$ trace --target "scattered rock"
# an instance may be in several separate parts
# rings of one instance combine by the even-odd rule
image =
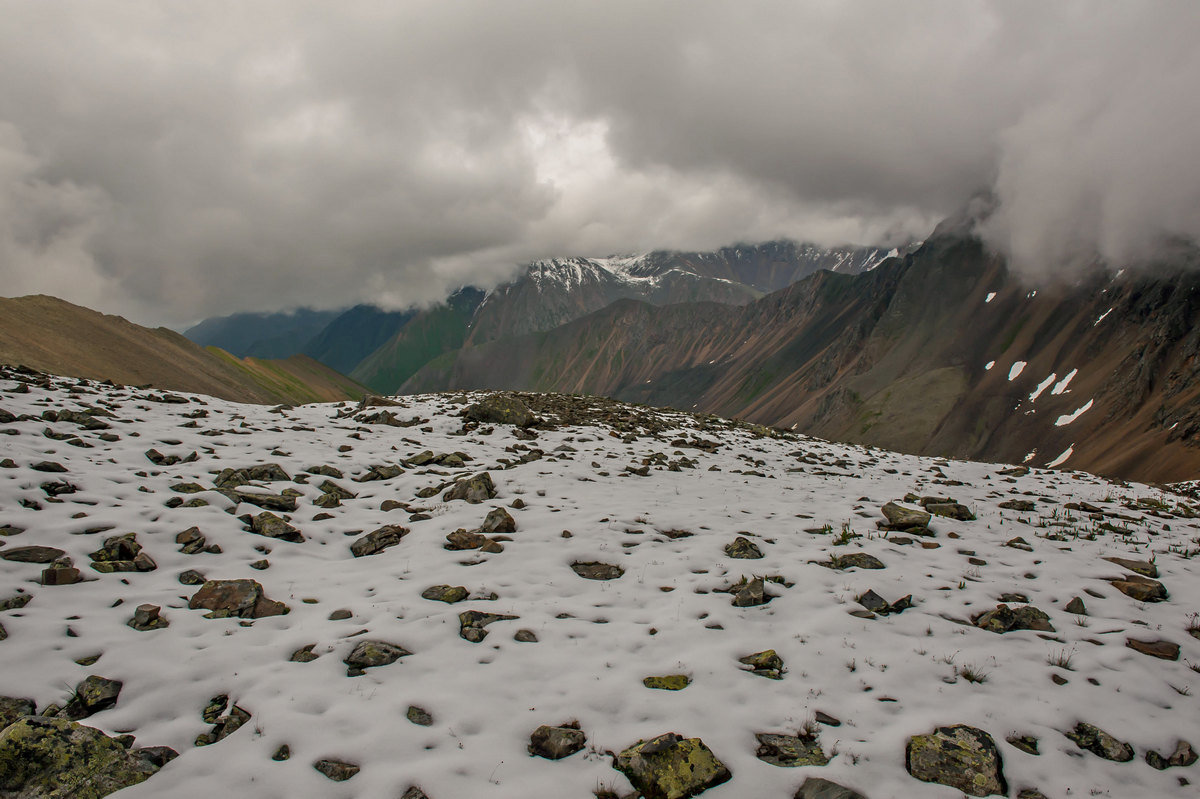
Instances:
[[[177,534],[174,541],[181,546],[180,551],[186,554],[195,554],[203,551],[206,545],[206,539],[198,527],[193,526]]]
[[[569,756],[583,749],[586,741],[586,736],[582,731],[578,722],[573,721],[559,726],[540,725],[531,735],[528,750],[530,754],[552,760],[558,760]]]
[[[730,587],[727,591],[733,595],[732,604],[736,607],[751,607],[764,605],[775,597],[765,591],[764,577],[755,577],[747,581],[743,577],[743,581]]]
[[[858,568],[872,570],[885,569],[885,564],[876,557],[870,554],[861,552],[855,552],[841,555],[837,554],[832,556],[829,562],[820,564],[834,569],[841,570],[851,568]]]
[[[77,685],[71,698],[63,708],[63,715],[72,720],[79,720],[117,705],[123,682],[93,675],[86,678]]]
[[[234,580],[208,580],[189,601],[189,608],[210,610],[205,618],[221,618],[234,617],[253,619],[286,614],[291,610],[283,603],[268,599],[265,595],[262,585],[256,581],[247,579]]]
[[[1084,602],[1079,596],[1075,596],[1065,607],[1064,610],[1069,613],[1084,616],[1088,615]]]
[[[1107,760],[1118,762],[1127,762],[1133,759],[1135,750],[1128,744],[1120,741],[1110,734],[1095,726],[1085,722],[1080,722],[1070,731],[1063,734],[1080,748],[1091,752]]]
[[[738,536],[734,541],[724,547],[725,554],[731,558],[744,559],[762,559],[764,555],[756,544],[742,536]]]
[[[1039,739],[1031,735],[1022,735],[1012,734],[1005,739],[1009,744],[1022,751],[1028,754],[1036,756],[1041,755],[1038,749],[1039,743]]]
[[[0,558],[13,562],[41,564],[49,564],[62,557],[66,554],[63,550],[52,547],[32,545],[4,549],[0,554]]]
[[[266,537],[282,540],[293,543],[302,543],[306,540],[300,531],[275,514],[269,511],[264,511],[256,515],[238,517],[248,525],[248,531]]]
[[[868,799],[865,795],[846,787],[825,779],[816,777],[808,777],[795,795],[793,799]]]
[[[0,696],[0,730],[24,716],[32,716],[36,714],[36,705],[33,699],[4,696]]]
[[[1163,584],[1155,580],[1137,575],[1132,575],[1124,580],[1109,580],[1110,584],[1122,593],[1140,602],[1159,602],[1168,600],[1168,594]]]
[[[1170,756],[1166,757],[1153,750],[1146,751],[1145,761],[1154,768],[1158,770],[1164,770],[1170,767],[1185,767],[1190,766],[1197,762],[1198,756],[1191,744],[1183,740],[1178,740],[1174,750]]]
[[[1178,644],[1163,639],[1147,641],[1127,637],[1126,646],[1142,654],[1170,661],[1178,661],[1180,656],[1180,648]]]
[[[998,508],[1012,510],[1025,513],[1036,511],[1036,506],[1034,502],[1027,500],[1018,500],[1014,499],[1005,501],[998,504]]]
[[[528,406],[520,400],[508,395],[500,394],[493,394],[467,407],[463,415],[466,420],[483,424],[510,424],[523,428],[534,424],[536,418]]]
[[[189,569],[181,572],[178,578],[178,582],[184,585],[203,585],[206,581],[204,575],[198,571]]]
[[[518,619],[520,617],[513,615],[487,613],[473,610],[459,613],[460,627],[460,637],[473,643],[480,643],[487,635],[486,627],[492,623],[497,621]]]
[[[1103,560],[1116,564],[1147,578],[1157,578],[1159,575],[1158,570],[1155,564],[1149,561],[1142,561],[1117,557],[1105,557]]]
[[[391,664],[397,660],[413,653],[398,645],[382,641],[367,640],[359,642],[352,651],[343,661],[348,667],[348,676],[354,676],[361,675],[365,669]]]
[[[523,643],[537,643],[538,639],[536,633],[532,630],[523,628],[517,631],[514,635],[514,640]]]
[[[312,767],[331,780],[339,782],[348,780],[355,776],[360,770],[359,766],[355,764],[334,759],[322,759],[317,761],[313,765]]]
[[[63,718],[31,717],[21,719],[6,727],[0,735],[0,790],[10,797],[76,797],[80,799],[98,798],[144,781],[158,771],[151,756],[138,756],[142,750],[127,751],[121,743],[100,731]]]
[[[139,605],[136,609],[133,617],[127,623],[133,630],[146,631],[165,628],[170,625],[168,620],[160,616],[162,607],[148,603]]]
[[[739,662],[749,667],[745,670],[757,675],[771,679],[781,680],[786,670],[783,659],[772,649],[763,651],[739,658]]]
[[[492,478],[487,471],[474,476],[456,481],[452,487],[443,496],[443,501],[463,500],[471,504],[477,504],[496,497],[496,492]]]
[[[453,604],[467,599],[470,593],[464,586],[437,585],[424,590],[421,595],[424,599],[444,602],[448,604]]]
[[[43,570],[41,575],[40,582],[43,586],[66,585],[77,583],[82,581],[82,576],[79,570],[72,566],[52,566]]]
[[[604,581],[619,579],[624,573],[624,569],[619,566],[598,562],[582,562],[576,561],[571,564],[572,569],[577,575],[586,579]]]
[[[884,529],[903,531],[914,531],[921,528],[927,528],[931,518],[931,514],[923,510],[906,507],[894,502],[889,502],[880,509],[887,520]]]
[[[765,733],[754,733],[759,745],[755,755],[759,760],[782,767],[819,766],[828,765],[829,759],[822,750],[816,737],[801,737],[783,734]]]
[[[351,544],[350,548],[354,557],[362,557],[377,554],[387,548],[399,544],[403,536],[409,532],[408,528],[398,525],[385,525],[372,532],[357,539]]]
[[[432,715],[425,709],[411,704],[407,710],[406,717],[413,724],[426,727],[431,726],[434,722]]]
[[[316,660],[319,656],[311,651],[315,648],[316,644],[307,644],[293,652],[289,658],[289,662],[294,662],[307,663]]]
[[[1049,632],[1055,632],[1054,627],[1050,624],[1048,615],[1035,607],[1027,606],[1011,609],[1005,604],[998,604],[994,610],[983,613],[974,620],[975,626],[1000,634],[1021,630],[1029,630]]]
[[[668,732],[647,741],[640,741],[618,754],[614,765],[646,799],[686,799],[731,779],[732,773],[699,738],[686,739],[674,732]]]
[[[137,541],[134,532],[107,538],[102,548],[89,554],[92,561],[91,568],[102,573],[127,572],[150,572],[158,567]]]
[[[219,742],[234,733],[248,722],[252,716],[248,711],[236,705],[232,707],[227,715],[221,715],[228,703],[228,696],[223,695],[213,698],[203,712],[202,717],[206,723],[212,723],[213,727],[209,732],[200,734],[195,741],[195,746],[204,746]]]
[[[272,755],[272,761],[281,762],[289,760],[291,756],[290,746],[286,743],[280,745]]]
[[[676,691],[684,689],[691,683],[691,679],[688,675],[680,674],[673,675],[650,676],[643,679],[643,685],[648,688],[661,690]]]
[[[970,509],[964,505],[954,502],[946,502],[944,503],[932,503],[924,504],[924,507],[927,512],[933,515],[949,518],[960,521],[974,521],[976,517]]]
[[[905,765],[909,773],[918,780],[946,785],[972,796],[1008,795],[1000,754],[991,736],[984,731],[964,725],[937,728],[931,734],[914,736],[907,741]]]
[[[503,508],[495,508],[488,513],[482,525],[479,529],[479,532],[488,534],[503,533],[512,533],[516,532],[516,523],[512,516]]]

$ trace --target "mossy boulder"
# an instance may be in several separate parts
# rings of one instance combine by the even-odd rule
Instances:
[[[386,525],[355,540],[350,546],[351,552],[354,557],[362,557],[377,554],[385,549],[399,544],[402,538],[408,533],[409,529],[400,525]]]
[[[764,733],[756,733],[755,737],[759,744],[756,755],[759,760],[781,767],[824,766],[828,764],[830,758],[825,755],[816,737],[802,737],[784,734]]]
[[[469,596],[469,592],[465,586],[436,585],[426,589],[421,594],[422,598],[434,601],[440,601],[451,604],[466,600]]]
[[[1109,733],[1089,723],[1079,722],[1074,728],[1063,734],[1080,748],[1091,752],[1104,759],[1116,762],[1128,762],[1134,758],[1134,750],[1129,744],[1121,741]]]
[[[800,787],[793,799],[868,799],[864,795],[854,790],[828,780],[816,777],[808,777]]]
[[[643,685],[648,688],[661,690],[676,691],[684,689],[691,683],[691,679],[688,675],[680,674],[673,675],[649,676],[643,679]]]
[[[142,758],[99,730],[60,718],[25,717],[10,725],[0,733],[0,794],[15,798],[53,796],[69,796],[73,799],[98,799],[126,787],[141,783],[158,770],[149,758]]]
[[[496,491],[493,480],[487,471],[473,476],[456,481],[452,487],[443,496],[443,501],[463,500],[471,504],[477,504],[496,497]]]
[[[686,799],[731,779],[732,773],[699,738],[686,739],[674,732],[668,732],[649,740],[640,741],[617,755],[615,766],[646,799]]]
[[[930,734],[913,736],[907,742],[905,766],[909,773],[918,780],[946,785],[973,796],[1007,795],[1007,784],[1004,777],[1001,756],[991,736],[982,730],[964,725],[937,728]]]
[[[369,640],[359,642],[348,656],[343,661],[348,667],[348,676],[362,675],[364,669],[390,664],[403,657],[412,653],[398,645],[382,641],[373,641]]]
[[[784,660],[772,649],[752,654],[738,659],[740,663],[746,665],[751,673],[764,677],[777,680],[782,679],[785,669]]]
[[[33,716],[36,712],[36,705],[33,699],[17,697],[0,696],[0,730],[24,716]]]
[[[744,559],[761,559],[765,556],[756,544],[743,536],[738,536],[734,541],[724,547],[725,554],[731,558]]]

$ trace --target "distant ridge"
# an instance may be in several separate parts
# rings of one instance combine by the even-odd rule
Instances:
[[[204,348],[168,328],[145,328],[118,316],[104,314],[48,295],[36,295],[13,298],[0,298],[0,362],[21,365],[56,374],[206,394],[234,401],[268,404],[359,399],[368,389],[307,356],[300,355],[281,360],[238,358],[218,348]]]

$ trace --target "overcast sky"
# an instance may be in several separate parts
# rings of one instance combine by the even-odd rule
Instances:
[[[979,191],[993,190],[1001,205],[983,233],[1030,275],[1062,274],[1098,255],[1117,263],[1144,257],[1165,237],[1200,238],[1200,2],[974,2],[966,0],[851,2],[660,1],[548,2],[266,2],[149,2],[31,0],[0,2],[0,293],[48,293],[149,324],[179,324],[233,311],[342,306],[365,300],[400,305],[435,300],[461,284],[494,285],[530,258],[717,246],[784,236],[826,243],[872,243],[925,234]]]

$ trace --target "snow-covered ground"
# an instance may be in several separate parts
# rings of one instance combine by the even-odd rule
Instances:
[[[1002,466],[899,455],[652,409],[613,410],[608,425],[557,426],[523,442],[504,424],[460,434],[467,395],[406,397],[394,415],[420,423],[398,428],[338,416],[350,406],[316,405],[276,410],[192,396],[182,405],[153,401],[160,393],[55,378],[49,388],[0,379],[0,408],[16,415],[93,407],[112,411],[107,432],[37,419],[3,423],[0,456],[0,523],[25,530],[1,539],[0,553],[33,544],[63,549],[87,579],[79,584],[42,586],[41,565],[0,560],[0,598],[32,594],[27,606],[0,613],[0,694],[62,704],[87,674],[123,681],[118,703],[82,723],[178,750],[182,756],[120,797],[396,797],[417,784],[431,798],[590,796],[597,789],[632,790],[606,754],[668,731],[702,739],[734,774],[704,797],[791,797],[807,775],[832,779],[874,798],[962,796],[958,790],[917,781],[905,771],[905,739],[943,725],[972,724],[997,740],[1012,796],[1031,786],[1050,796],[1195,796],[1198,767],[1154,770],[1142,758],[1149,748],[1169,755],[1179,738],[1200,746],[1200,642],[1188,633],[1189,617],[1200,609],[1197,524],[1178,495],[1074,472],[1041,470],[1005,477]],[[212,490],[181,494],[170,487],[191,482],[210,490],[218,471],[270,463],[303,482],[260,482],[266,492],[300,491],[291,522],[307,540],[296,544],[248,533],[238,515],[261,511]],[[253,578],[291,613],[259,619],[211,619],[187,604],[198,589],[176,579],[191,568],[211,579]],[[974,522],[934,517],[932,539],[876,530],[882,504],[909,494],[950,496],[974,512]],[[795,733],[821,711],[842,724],[816,725],[829,765],[783,769],[756,759],[756,732]],[[1055,631],[992,633],[970,623],[1013,592],[1047,613]],[[495,508],[506,507],[518,525],[498,553],[445,550],[447,533],[476,527]],[[96,573],[88,557],[107,537],[130,532],[158,565],[152,572]],[[578,719],[589,747],[558,762],[530,756],[526,749],[533,729]],[[1143,604],[1105,581],[1130,574],[1106,556],[1154,560],[1170,600]],[[252,716],[241,729],[214,745],[194,747],[208,701],[223,693]],[[1137,758],[1118,764],[1081,750],[1062,734],[1083,720],[1133,745]],[[341,660],[363,639],[395,643],[413,654],[351,678]],[[487,470],[497,498],[477,505],[417,492]],[[354,482],[374,466],[398,464],[425,450],[469,455],[466,467],[408,466],[392,479]],[[769,604],[739,608],[719,588],[752,576],[778,575]],[[372,556],[353,558],[349,543],[387,523],[411,529],[400,543]],[[915,606],[900,614],[861,619],[856,598],[871,589],[890,602],[911,594]],[[481,644],[460,638],[458,614],[466,609],[520,617],[493,623]],[[305,474],[320,464],[345,473],[332,481],[357,496],[329,509],[312,505],[326,476]],[[777,650],[788,670],[780,681],[750,674],[737,659],[767,649]],[[1183,648],[1178,662],[1149,657],[1126,646],[1126,637],[1169,640]],[[141,602],[159,605],[170,627],[140,632],[125,625]],[[362,769],[349,781],[333,783],[311,766],[322,757],[352,762]],[[872,553],[886,568],[833,570],[816,562],[851,553]],[[195,525],[221,553],[182,554],[175,535]],[[569,566],[595,560],[625,569],[615,581],[584,580]],[[453,605],[420,596],[438,584],[467,587],[472,598]],[[688,674],[693,682],[680,692],[645,688],[644,676]],[[762,549],[760,560],[734,559],[723,550],[740,534]],[[1037,736],[1041,755],[1026,754],[1004,740],[1013,734]],[[40,485],[57,479],[78,487],[53,503]],[[157,467],[143,454],[152,448],[193,461]],[[410,705],[429,711],[433,724],[421,727],[405,718]],[[30,468],[43,460],[61,463],[68,471],[50,475]],[[312,643],[315,661],[291,662],[292,652]],[[999,508],[1013,499],[1035,503],[1033,512]],[[1069,502],[1092,502],[1104,515],[1065,508]],[[1087,604],[1086,617],[1064,610],[1077,595]],[[45,436],[45,431],[75,436],[87,448]],[[167,507],[170,499],[207,501],[200,507]],[[517,630],[533,631],[537,642],[514,641]],[[271,759],[283,743],[292,751],[286,762]],[[1020,536],[1032,551],[1005,545]]]

